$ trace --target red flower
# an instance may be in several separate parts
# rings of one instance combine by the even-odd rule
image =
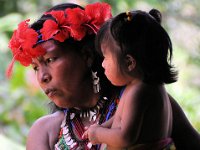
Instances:
[[[68,8],[64,11],[54,11],[48,12],[45,14],[50,14],[56,20],[46,20],[43,25],[43,27],[40,31],[42,35],[42,39],[46,41],[47,40],[52,38],[61,42],[62,42],[68,38],[71,37],[75,40],[76,40],[80,41],[87,33],[96,33],[99,29],[102,24],[112,16],[111,13],[111,8],[109,4],[105,3],[93,3],[95,4],[90,4],[85,7],[85,10],[82,9],[77,7],[78,8]]]
[[[86,14],[90,17],[90,22],[88,23],[92,25],[96,28],[95,31],[97,32],[103,23],[112,17],[111,10],[111,8],[109,4],[105,3],[101,3],[97,2],[98,3],[91,4],[86,6],[85,9]]]
[[[80,8],[76,8],[70,9],[72,8],[67,8],[65,11],[67,15],[67,21],[69,21],[69,24],[78,25],[80,26],[81,25],[88,21],[88,19],[89,19],[87,15],[86,15],[84,10]]]
[[[9,43],[9,49],[10,47],[13,54],[13,58],[7,69],[6,74],[7,77],[10,77],[12,73],[12,70],[15,60],[19,61],[23,66],[27,66],[31,64],[32,62],[32,58],[37,57],[44,54],[45,52],[46,51],[42,48],[38,47],[32,48],[36,45],[38,38],[38,33],[34,30],[30,28],[29,27],[28,22],[31,20],[27,19],[29,20],[22,21],[18,26],[18,29],[14,31],[14,32]]]
[[[85,13],[85,11],[79,8],[72,8],[74,9],[69,8],[65,10],[67,15],[67,21],[69,22],[70,26],[70,33],[71,37],[72,37],[76,40],[80,41],[85,35],[87,31],[86,27],[83,25],[88,22],[89,18],[88,17]]]
[[[30,54],[32,58],[36,58],[36,57],[44,55],[46,52],[46,50],[42,47],[43,46],[39,44],[39,45],[34,46],[34,48],[30,48],[29,50],[29,54]]]
[[[18,26],[18,29],[14,31],[13,35],[9,43],[9,48],[11,48],[13,55],[15,58],[15,59],[19,61],[22,65],[27,66],[31,63],[31,56],[32,58],[30,51],[32,49],[33,45],[35,45],[37,41],[38,37],[38,35],[36,31],[30,28],[29,27],[27,22],[31,21],[29,20],[24,20],[26,21],[22,21]]]
[[[52,20],[46,20],[43,25],[43,27],[40,31],[42,35],[42,39],[44,40],[48,40],[48,39],[52,38],[61,42],[62,42],[66,39],[69,38],[69,29],[64,12],[65,11],[52,11],[46,14],[50,14],[55,18],[56,22]]]

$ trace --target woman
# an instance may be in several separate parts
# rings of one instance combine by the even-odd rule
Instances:
[[[9,45],[14,55],[12,63],[8,70],[8,76],[11,72],[12,66],[15,60],[19,61],[22,65],[26,66],[32,64],[33,68],[36,72],[37,79],[42,89],[51,100],[57,107],[55,112],[49,115],[40,118],[34,123],[30,130],[27,141],[27,150],[71,149],[103,149],[103,145],[92,145],[86,140],[82,140],[81,136],[85,130],[85,128],[94,123],[102,123],[109,119],[113,114],[117,105],[117,101],[119,88],[113,87],[105,77],[101,65],[102,60],[95,51],[94,44],[95,33],[99,30],[99,28],[105,21],[111,17],[110,9],[109,5],[102,3],[97,3],[88,5],[84,8],[74,4],[65,4],[57,5],[49,10],[30,27],[27,24],[28,20],[19,24],[18,30],[15,31]],[[187,123],[187,120],[178,104],[173,100],[175,112],[174,116],[178,115],[182,117],[181,121],[177,119],[173,122],[179,124],[179,122]],[[188,145],[187,144],[188,139],[182,139],[177,136],[182,133],[181,127],[177,127],[179,128],[174,130],[175,143]],[[192,133],[196,134],[190,125],[186,124],[183,128],[188,130],[188,134],[193,136]]]
[[[94,44],[95,34],[103,23],[111,17],[110,5],[103,3],[94,3],[96,4],[86,5],[85,10],[81,7],[74,4],[63,4],[55,6],[49,10],[37,21],[31,25],[31,29],[28,25],[28,20],[22,22],[14,33],[9,45],[12,50],[14,56],[13,61],[18,60],[22,65],[26,66],[32,64],[33,68],[36,72],[37,79],[41,87],[48,97],[58,106],[61,111],[57,111],[50,115],[43,117],[36,122],[31,129],[27,141],[27,150],[35,149],[39,150],[56,149],[97,149],[97,146],[93,146],[86,140],[82,140],[81,137],[85,127],[90,125],[96,122],[101,123],[109,119],[115,109],[116,103],[116,94],[117,88],[112,87],[104,75],[101,65],[102,61],[95,51]],[[8,72],[9,73],[12,68],[12,63]]]

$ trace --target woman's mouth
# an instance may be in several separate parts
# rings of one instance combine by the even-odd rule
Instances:
[[[56,90],[54,89],[47,89],[46,88],[45,93],[48,97],[52,97],[56,94]]]

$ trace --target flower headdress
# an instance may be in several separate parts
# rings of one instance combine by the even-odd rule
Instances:
[[[14,63],[17,59],[23,66],[27,66],[32,63],[32,59],[45,54],[45,50],[39,45],[39,43],[52,39],[62,42],[69,38],[73,38],[74,40],[79,41],[83,39],[87,34],[96,34],[99,29],[103,23],[107,20],[112,17],[111,12],[111,8],[109,4],[105,3],[100,3],[96,3],[87,5],[84,10],[80,8],[68,8],[64,10],[53,10],[50,12],[46,12],[45,15],[50,15],[55,19],[53,20],[49,19],[44,22],[43,26],[40,31],[36,31],[29,26],[28,22],[30,21],[29,19],[21,22],[18,26],[18,29],[15,30],[9,43],[9,47],[13,53],[13,57],[12,61],[8,67],[6,74],[7,77],[10,77]]]

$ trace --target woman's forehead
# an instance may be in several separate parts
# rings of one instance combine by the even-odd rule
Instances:
[[[58,47],[53,40],[48,40],[50,41],[46,41],[42,43],[41,44],[42,48],[43,48],[47,51],[45,52],[50,52],[58,49]]]

